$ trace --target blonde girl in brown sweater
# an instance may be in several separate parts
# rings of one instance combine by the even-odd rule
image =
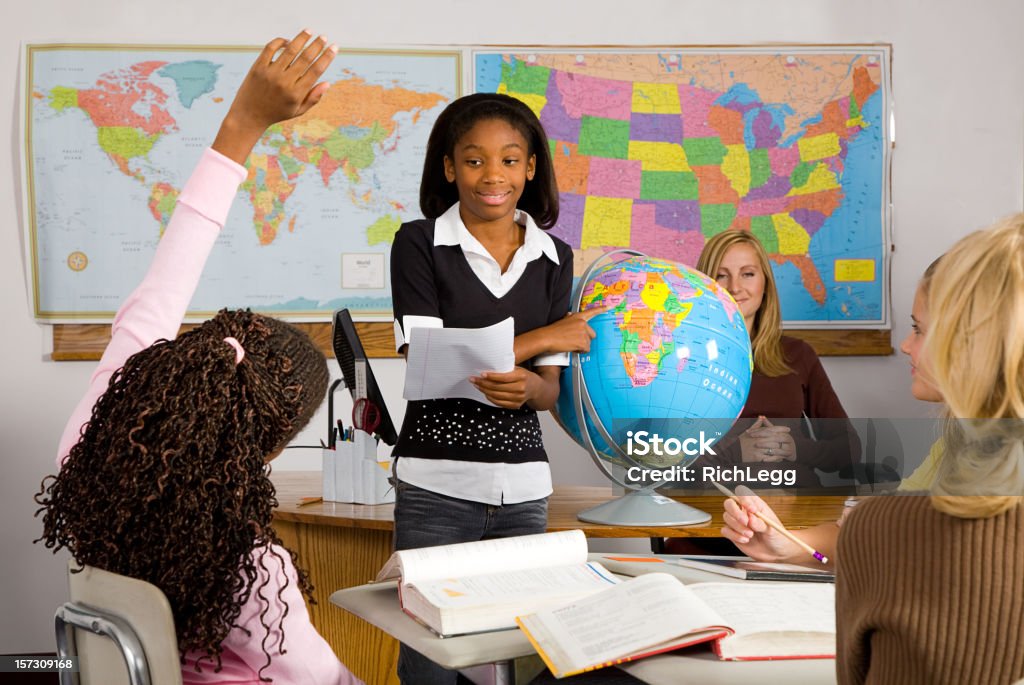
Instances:
[[[963,238],[940,260],[928,296],[928,310],[935,312],[919,360],[948,408],[943,431],[943,455],[929,494],[917,497],[877,497],[863,503],[848,517],[837,542],[837,674],[840,683],[962,684],[975,683],[1009,683],[1024,677],[1024,594],[1020,585],[1024,577],[1024,321],[1024,213]]]

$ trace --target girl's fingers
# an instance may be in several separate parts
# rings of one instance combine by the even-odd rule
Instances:
[[[509,372],[500,372],[490,371],[482,373],[478,378],[482,382],[491,382],[496,384],[513,382],[519,379],[519,373],[514,370]]]
[[[320,35],[310,42],[302,49],[287,69],[294,71],[296,81],[304,77],[308,68],[323,51],[327,43],[325,36]]]
[[[740,495],[740,486],[736,488],[737,499],[737,503],[749,512],[756,513],[762,511],[765,506],[762,500],[757,496],[752,494],[748,495]]]
[[[266,44],[258,58],[256,63],[267,65],[269,66],[273,61],[274,56],[287,44],[287,40],[283,38],[279,37],[272,40]]]
[[[331,44],[321,51],[314,61],[307,69],[300,79],[300,83],[312,83],[319,79],[325,72],[338,53],[338,48],[336,44]]]
[[[484,392],[485,396],[497,403],[498,401],[509,402],[517,402],[521,405],[525,400],[525,393],[499,392]]]
[[[720,532],[721,532],[722,536],[728,539],[735,544],[745,544],[749,541],[749,537],[746,537],[727,527],[723,527]]]
[[[722,520],[726,523],[726,527],[740,535],[748,538],[752,536],[753,532],[750,528],[735,517],[730,514],[725,514]]]
[[[481,379],[474,382],[472,384],[482,391],[489,392],[515,392],[523,389],[517,384],[494,382],[485,379]]]
[[[317,104],[330,87],[330,84],[325,82],[319,84],[311,90],[301,104],[297,113],[297,117],[303,114]]]
[[[310,37],[310,32],[304,29],[300,32],[286,45],[281,53],[273,63],[280,66],[285,69],[289,67],[306,44]]]
[[[585,321],[589,321],[590,319],[611,309],[611,305],[600,305],[602,306],[592,307],[577,313],[575,315],[581,318]]]

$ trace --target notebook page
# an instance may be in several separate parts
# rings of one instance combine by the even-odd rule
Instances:
[[[450,398],[466,398],[495,406],[467,380],[486,371],[508,372],[514,368],[514,319],[510,317],[494,325],[478,329],[458,328],[414,328],[409,331],[409,343],[403,397],[407,400],[420,400]]]

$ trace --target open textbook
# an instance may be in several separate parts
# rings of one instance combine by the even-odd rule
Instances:
[[[560,605],[606,589],[620,581],[597,562],[588,563],[586,538],[580,530],[568,531],[400,551],[394,553],[376,577],[377,582],[399,578],[399,596],[403,610],[441,636],[447,636],[516,627],[515,617],[548,607]]]
[[[561,677],[621,663],[711,640],[718,657],[728,660],[831,658],[835,656],[834,585],[822,583],[701,583],[686,585],[666,573],[650,573],[625,581],[604,591],[556,608],[550,608],[517,618],[518,623],[554,675]]]

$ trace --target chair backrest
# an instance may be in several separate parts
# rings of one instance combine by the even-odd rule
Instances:
[[[147,582],[87,566],[79,572],[72,572],[78,566],[71,560],[68,573],[70,601],[58,608],[55,623],[59,653],[77,654],[79,665],[79,681],[81,685],[181,685],[181,667],[172,611],[165,595],[159,588]]]

